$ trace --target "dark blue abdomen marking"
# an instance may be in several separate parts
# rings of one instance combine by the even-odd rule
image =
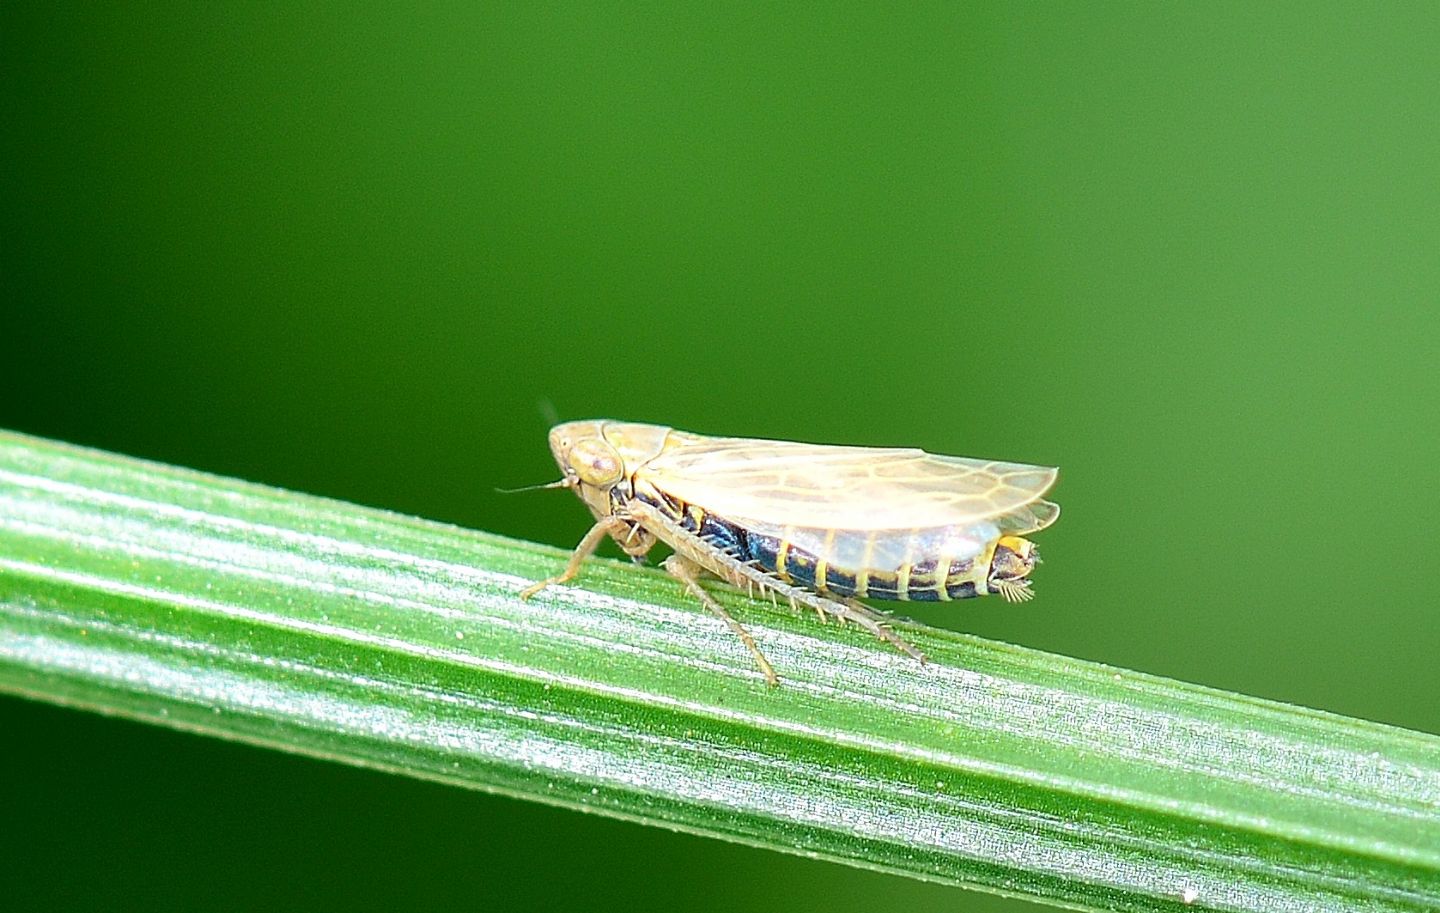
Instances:
[[[706,514],[700,524],[698,534],[710,544],[743,561],[748,560],[750,556],[747,532],[739,525],[720,520],[712,515]]]
[[[856,592],[856,573],[850,569],[827,566],[823,585],[817,585],[818,558],[814,554],[786,543],[773,536],[749,533],[746,536],[746,558],[770,573],[782,572],[780,576],[787,576],[795,584],[809,589],[822,591],[841,596],[853,596]],[[782,550],[784,555],[784,569],[778,566]]]

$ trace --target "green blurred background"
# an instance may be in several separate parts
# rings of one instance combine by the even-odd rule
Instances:
[[[491,488],[551,479],[542,403],[566,417],[619,416],[712,433],[882,445],[1061,465],[1064,519],[1045,534],[1035,602],[916,609],[920,618],[1016,643],[1428,731],[1440,730],[1436,596],[1440,368],[1440,19],[1433,4],[541,5],[543,4],[0,4],[1,426],[567,546],[587,528],[585,510],[564,492],[498,496]],[[1028,905],[280,755],[8,699],[2,702],[0,874],[15,910],[308,909],[1022,910]]]

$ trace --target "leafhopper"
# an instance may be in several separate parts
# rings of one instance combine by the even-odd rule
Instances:
[[[852,622],[923,663],[925,655],[890,629],[883,615],[859,600],[948,601],[995,593],[1014,603],[1033,598],[1029,575],[1039,559],[1034,544],[1022,537],[1047,527],[1059,517],[1059,506],[1042,498],[1058,476],[1055,468],[930,454],[918,449],[872,448],[705,436],[656,425],[591,419],[557,425],[549,433],[549,446],[565,477],[553,485],[573,489],[597,519],[561,573],[524,589],[526,600],[548,586],[570,581],[607,535],[639,561],[660,541],[674,550],[663,567],[743,641],[770,686],[779,678],[751,635],[698,581],[715,576],[750,593],[814,610],[822,621]]]

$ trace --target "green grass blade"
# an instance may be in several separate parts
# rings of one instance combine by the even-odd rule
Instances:
[[[0,691],[881,870],[1052,901],[1085,910],[1440,910],[1440,739],[944,632],[916,629],[909,634],[933,659],[925,668],[860,634],[721,593],[754,631],[785,683],[767,690],[742,646],[657,571],[592,561],[578,587],[552,588],[527,605],[515,591],[560,567],[562,552],[411,518],[0,432]]]

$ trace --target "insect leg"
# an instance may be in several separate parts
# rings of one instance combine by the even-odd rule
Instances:
[[[644,503],[634,503],[630,507],[634,517],[692,563],[739,587],[753,586],[789,599],[792,607],[799,604],[841,620],[850,621],[904,653],[923,663],[926,659],[923,653],[880,622],[876,611],[855,600],[841,602],[776,578],[759,569],[716,550],[693,533],[684,529]]]
[[[883,640],[923,663],[927,660],[925,655],[910,643],[894,633],[887,616],[870,606],[851,596],[842,600],[843,604],[855,614],[851,616],[838,616],[843,620],[847,617],[857,622]]]
[[[560,575],[550,577],[529,586],[520,592],[520,598],[525,601],[552,584],[564,583],[574,578],[585,560],[593,554],[607,535],[617,534],[625,530],[627,523],[620,518],[612,515],[599,520],[582,539],[573,552],[565,568]]]
[[[761,651],[748,631],[735,620],[699,583],[699,577],[704,569],[699,565],[676,553],[665,560],[663,568],[681,582],[687,591],[697,598],[708,610],[722,620],[741,640],[750,652],[768,684],[773,687],[779,682],[773,668]]]

